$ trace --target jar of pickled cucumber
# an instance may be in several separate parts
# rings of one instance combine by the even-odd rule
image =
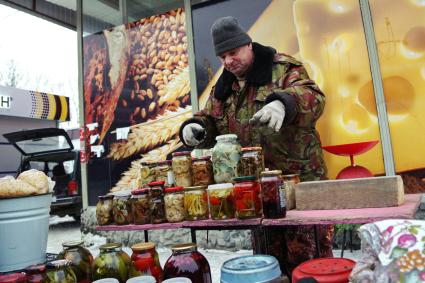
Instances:
[[[132,263],[130,258],[121,248],[122,245],[119,243],[107,243],[99,247],[100,252],[98,256],[95,258],[93,272],[93,280],[97,280],[105,278],[114,278],[120,281],[120,283],[125,283],[129,276],[130,268]]]
[[[165,187],[168,187],[173,184],[169,184],[170,176],[168,175],[172,174],[171,160],[164,160],[166,161],[161,161],[157,163],[157,164],[152,170],[156,181],[162,181],[165,183]]]
[[[112,209],[113,211],[113,195],[107,195],[103,196],[99,196],[98,198],[98,202],[96,206],[96,217],[98,225],[107,225],[112,223],[113,221],[113,214]]]
[[[184,152],[177,152],[173,153],[172,164],[172,168],[174,176],[174,180],[177,187],[178,186],[188,187],[192,186],[192,170],[191,172],[192,161],[191,157],[190,152],[186,151]]]
[[[234,186],[234,193],[236,213],[236,217],[240,219],[253,218],[262,216],[262,208],[260,195],[260,184],[256,180],[256,176],[244,176],[240,177],[234,178],[235,185]]]
[[[210,209],[211,218],[217,220],[234,218],[235,216],[234,198],[233,191],[233,184],[229,183],[225,183],[223,184],[217,184],[208,186],[207,193],[208,191],[209,211]]]
[[[63,248],[62,252],[58,254],[57,259],[65,259],[71,261],[71,267],[75,274],[77,278],[77,282],[82,283],[86,283],[91,282],[91,278],[92,270],[94,262],[94,259],[90,251],[83,246],[84,242],[81,240],[77,241],[70,241],[62,243]]]
[[[133,223],[131,205],[130,199],[131,197],[131,191],[119,191],[112,194],[114,195],[113,202],[113,218],[116,225],[125,225]]]
[[[239,161],[241,156],[241,146],[237,140],[237,136],[233,134],[226,135],[221,135],[216,137],[217,142],[212,151],[212,161],[213,165],[214,179],[216,183],[226,183],[231,182],[233,178],[238,176],[237,170]]]
[[[72,263],[67,260],[63,259],[61,260],[57,260],[49,262],[46,265],[46,270],[45,283],[58,283],[56,282],[65,283],[75,283],[77,282],[77,278],[71,267]]]
[[[148,188],[142,188],[140,189],[134,190],[130,193],[132,193],[131,200],[132,211],[133,223],[139,225],[147,224],[151,223],[151,217],[150,198],[149,193],[150,189]]]
[[[212,165],[211,158],[210,156],[204,156],[206,157],[194,158],[192,161],[192,168],[193,186],[198,186],[202,185],[207,186],[214,183],[213,169]]]
[[[165,215],[164,192],[164,182],[162,181],[157,181],[147,184],[150,188],[150,195],[149,193],[150,199],[151,222],[152,224],[156,224],[164,222],[166,220]]]
[[[205,186],[195,186],[193,187],[189,187],[185,188],[184,195],[184,205],[186,213],[186,220],[200,220],[208,218],[208,204],[206,188]]]
[[[164,198],[166,218],[168,222],[172,223],[173,222],[179,222],[184,220],[186,216],[184,205],[184,192],[183,187],[173,187],[165,189],[165,194]]]
[[[241,158],[238,167],[238,172],[239,176],[256,176],[257,180],[260,176],[260,173],[264,171],[264,158],[261,147],[245,147],[241,149]]]

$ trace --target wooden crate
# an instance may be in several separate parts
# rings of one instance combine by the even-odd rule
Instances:
[[[295,186],[296,202],[296,210],[319,210],[334,209],[386,207],[398,206],[404,203],[404,190],[402,178],[399,176],[386,176],[382,177],[377,177],[353,179],[349,179],[303,182]]]

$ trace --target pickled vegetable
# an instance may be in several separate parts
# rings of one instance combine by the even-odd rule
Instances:
[[[165,205],[166,218],[168,222],[179,222],[184,220],[186,216],[186,212],[184,206],[184,198],[183,187],[175,187],[173,188],[168,188],[164,191],[166,192],[164,199]]]
[[[158,181],[160,182],[152,182],[148,184],[150,187],[150,203],[151,219],[151,223],[156,224],[164,222],[166,220],[165,213],[164,195],[163,190],[164,182]]]
[[[260,176],[260,172],[264,171],[264,158],[262,152],[262,147],[247,147],[242,149],[242,154],[241,159],[238,165],[238,172],[239,176],[256,176],[257,180]]]
[[[210,157],[201,157],[203,158],[194,159],[192,165],[193,186],[199,186],[203,185],[206,186],[214,183],[213,169],[212,164]]]
[[[145,187],[149,182],[155,181],[156,178],[154,170],[152,170],[156,165],[156,163],[142,163],[139,168],[139,170],[136,179],[136,187],[141,188],[141,187]]]
[[[223,184],[212,185],[208,187],[208,191],[209,205],[210,210],[211,218],[216,220],[234,218],[235,214],[234,202],[233,189],[233,185],[229,183]]]
[[[150,204],[149,189],[140,189],[132,191],[132,195],[131,200],[133,220],[134,224],[141,225],[151,223],[151,215]]]
[[[241,177],[233,179],[236,183],[234,187],[234,192],[236,212],[236,217],[240,219],[253,218],[262,216],[262,208],[260,196],[260,187],[259,183],[255,181],[256,177],[254,176],[248,176],[244,177]]]
[[[117,192],[114,194],[113,205],[113,217],[115,224],[119,225],[123,225],[130,224],[133,222],[130,198],[130,193],[128,192]]]
[[[177,153],[173,153],[172,166],[172,172],[173,170],[175,184],[178,186],[188,187],[192,186],[192,173],[191,169],[192,163],[190,152],[175,152]]]
[[[152,168],[153,174],[155,176],[155,180],[158,181],[162,181],[164,182],[164,186],[167,187],[171,185],[173,185],[169,183],[169,176],[170,172],[172,175],[171,161],[167,160],[168,161],[164,161],[158,162],[156,167]]]
[[[64,249],[61,253],[58,254],[57,259],[66,259],[72,263],[71,267],[77,278],[77,282],[82,283],[86,283],[91,282],[91,278],[92,268],[94,261],[93,257],[88,249],[83,247],[83,241],[73,241],[69,242],[64,242],[62,245]]]
[[[112,200],[113,196],[111,195],[107,195],[105,196],[99,196],[99,200],[96,206],[96,217],[98,225],[107,225],[112,223],[113,221],[113,212],[112,214],[113,207]]]
[[[77,281],[76,275],[74,273],[70,266],[71,266],[71,262],[67,260],[56,260],[54,261],[48,262],[46,265],[46,270],[45,283],[76,283]]]
[[[158,283],[163,280],[163,272],[159,261],[159,257],[157,252],[155,249],[155,244],[150,242],[146,242],[133,245],[131,248],[133,252],[131,258],[132,262],[130,270],[130,276],[133,277],[144,275],[150,275],[154,276]]]
[[[208,207],[207,194],[204,187],[200,186],[198,187],[192,187],[186,188],[184,195],[184,205],[186,212],[186,220],[199,220],[208,218]]]
[[[119,283],[125,283],[128,278],[131,264],[131,259],[126,253],[121,250],[121,244],[113,243],[109,243],[99,247],[100,253],[96,258],[94,264],[93,276],[93,280],[96,280],[104,278],[115,278],[121,282]]]
[[[241,155],[241,147],[237,140],[237,136],[232,134],[228,135],[224,135],[216,137],[217,142],[212,151],[212,161],[213,165],[214,179],[216,183],[224,183],[231,182],[234,177],[237,177],[237,168]]]

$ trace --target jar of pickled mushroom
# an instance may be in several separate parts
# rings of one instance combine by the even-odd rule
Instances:
[[[103,196],[99,196],[98,198],[98,202],[96,206],[96,217],[98,225],[107,225],[112,223],[113,221],[113,214],[112,209],[113,211],[113,195],[107,195]]]
[[[150,188],[150,202],[151,222],[152,224],[156,224],[164,222],[166,220],[165,215],[164,192],[164,184],[166,184],[162,181],[156,181],[148,184]]]
[[[119,191],[112,194],[114,195],[113,202],[113,218],[116,225],[125,225],[133,223],[131,205],[130,199],[131,197],[131,191]]]
[[[186,216],[184,205],[184,187],[172,187],[165,189],[165,194],[164,198],[166,218],[168,222],[172,223],[173,222],[180,222],[184,220]]]
[[[64,283],[75,283],[77,282],[77,278],[71,267],[72,263],[67,260],[63,259],[61,260],[57,260],[48,262],[46,265],[46,270],[45,283],[55,283],[59,282]]]
[[[137,225],[140,225],[147,224],[151,223],[151,219],[150,196],[150,189],[148,188],[140,188],[142,189],[137,189],[132,191],[131,201],[132,211],[133,223]]]
[[[258,180],[261,172],[264,171],[264,158],[261,147],[245,147],[241,149],[242,155],[238,167],[238,172],[239,176],[255,176]]]
[[[157,163],[157,165],[152,169],[155,177],[155,181],[162,181],[166,184],[163,186],[168,187],[173,184],[169,184],[170,176],[168,175],[172,174],[172,169],[171,165],[172,161],[170,160],[164,160],[166,161],[161,161]]]
[[[214,179],[216,183],[226,183],[231,182],[233,178],[238,176],[237,171],[238,163],[240,159],[241,155],[241,147],[237,140],[237,136],[233,134],[229,134],[227,135],[221,135],[216,137],[217,142],[212,151],[212,161],[213,165]]]
[[[282,171],[278,170],[273,170],[271,171],[265,171],[261,173],[261,183],[262,197],[263,213],[265,218],[282,218],[286,216],[286,196],[281,175]]]
[[[71,267],[75,274],[77,279],[77,282],[82,283],[87,283],[91,282],[91,278],[92,270],[94,262],[94,259],[90,251],[83,246],[84,242],[81,240],[77,241],[70,241],[62,243],[63,248],[62,252],[58,254],[57,259],[65,259],[71,262]]]
[[[208,204],[206,188],[205,186],[195,186],[193,187],[189,187],[185,188],[184,193],[184,205],[186,213],[186,220],[200,220],[208,218]]]
[[[192,168],[193,186],[198,186],[202,185],[207,186],[214,183],[213,169],[212,165],[211,158],[210,156],[204,156],[206,157],[194,158],[192,161]]]
[[[225,183],[223,184],[217,184],[208,186],[207,193],[208,191],[208,197],[210,214],[212,219],[217,220],[234,218],[235,216],[234,196],[233,191],[233,184],[229,183]]]
[[[119,243],[107,243],[99,247],[100,252],[98,256],[95,258],[93,272],[93,280],[97,280],[105,278],[114,278],[120,281],[120,283],[125,283],[129,276],[130,268],[132,263],[130,258],[121,248],[122,245]]]
[[[240,219],[254,218],[262,216],[262,209],[260,195],[260,184],[256,180],[256,176],[246,176],[242,177],[238,177],[233,179],[235,183],[234,188],[234,193],[236,212],[236,217]]]
[[[187,187],[192,186],[192,174],[191,170],[192,164],[192,159],[190,153],[191,152],[186,151],[184,152],[177,152],[173,153],[172,164],[172,168],[174,176],[174,179],[176,186],[180,186]]]
[[[155,243],[149,242],[135,244],[131,247],[132,251],[131,259],[132,263],[130,270],[130,277],[134,277],[142,275],[150,275],[154,276],[158,283],[163,280],[163,271],[160,264],[158,254],[155,248]]]

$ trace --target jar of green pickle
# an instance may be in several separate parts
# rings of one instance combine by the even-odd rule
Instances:
[[[186,215],[184,205],[184,192],[183,187],[173,187],[165,189],[165,197],[164,195],[165,209],[166,217],[167,221],[171,223],[175,222],[179,222],[184,220]]]
[[[213,168],[210,155],[198,158],[194,158],[192,162],[192,168],[193,186],[200,186],[202,185],[207,186],[214,183]]]
[[[209,211],[210,209],[211,218],[215,220],[227,219],[234,218],[235,216],[234,198],[233,191],[233,184],[229,183],[222,184],[217,184],[208,186],[207,193],[208,191]]]
[[[46,265],[46,270],[45,283],[75,283],[77,282],[77,278],[71,267],[71,262],[67,260],[63,259],[64,260],[57,260],[49,262]]]
[[[150,203],[149,188],[142,188],[140,189],[134,190],[131,192],[132,194],[131,198],[132,214],[134,224],[140,225],[147,224],[151,223],[151,214]]]
[[[113,204],[113,217],[115,224],[120,225],[125,225],[133,223],[131,205],[130,199],[131,197],[131,191],[119,191],[114,193]]]
[[[156,181],[148,184],[150,188],[150,202],[151,222],[152,224],[156,224],[160,223],[165,222],[166,219],[165,215],[164,192],[164,182],[162,181]]]
[[[91,277],[94,260],[89,250],[83,247],[84,242],[81,240],[77,241],[70,241],[62,243],[63,251],[56,257],[59,259],[64,259],[69,260],[72,264],[72,268],[77,278],[77,282],[82,283],[86,283],[91,282]]]
[[[206,188],[205,186],[195,186],[193,187],[189,187],[185,188],[184,197],[184,205],[186,213],[186,220],[200,220],[208,218],[208,204]]]
[[[237,136],[234,134],[230,134],[226,135],[221,135],[216,137],[217,142],[212,151],[212,159],[214,175],[214,179],[216,183],[226,183],[231,182],[233,178],[238,176],[237,171],[238,164],[241,156],[241,146],[237,140]]]
[[[241,149],[241,157],[240,161],[238,165],[238,172],[239,176],[255,176],[258,180],[262,171],[263,173],[265,167],[264,162],[264,158],[263,153],[261,147],[245,147]]]
[[[106,195],[104,196],[99,196],[98,198],[98,202],[96,206],[96,217],[98,225],[107,225],[112,223],[113,221],[113,211],[112,213],[113,207],[113,203],[112,205],[113,199],[113,195]]]
[[[129,276],[130,268],[132,263],[130,258],[121,248],[122,245],[119,243],[109,243],[103,245],[99,247],[100,253],[96,258],[94,262],[93,276],[93,280],[96,280],[106,278],[114,278],[120,281],[120,283],[125,283]]]
[[[172,168],[174,176],[174,179],[176,186],[180,186],[187,187],[192,186],[192,173],[191,169],[192,163],[192,159],[189,151],[184,151],[186,152],[177,152],[173,153],[172,164]]]

